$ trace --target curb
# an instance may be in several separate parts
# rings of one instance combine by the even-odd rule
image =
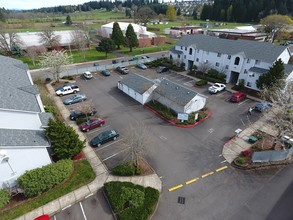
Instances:
[[[182,128],[190,128],[194,127],[203,121],[209,118],[212,114],[209,110],[208,112],[208,115],[200,120],[191,125],[185,125],[177,124],[170,120],[169,120],[163,116],[158,112],[154,110],[146,105],[142,105],[146,108],[158,116],[162,119],[171,124],[174,126]]]

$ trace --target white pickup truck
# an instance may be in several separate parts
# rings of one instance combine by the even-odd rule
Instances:
[[[76,93],[80,91],[79,87],[75,85],[65,85],[61,87],[60,87],[56,90],[56,94],[59,96],[61,96],[69,94]]]

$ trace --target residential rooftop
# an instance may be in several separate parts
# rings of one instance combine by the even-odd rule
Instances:
[[[148,89],[152,87],[155,83],[149,79],[143,76],[133,73],[134,74],[129,74],[125,76],[125,78],[121,80],[121,84],[122,83],[131,88],[138,93],[141,94],[145,93]]]

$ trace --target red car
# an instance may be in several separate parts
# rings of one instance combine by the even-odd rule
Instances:
[[[91,118],[90,120],[81,124],[80,125],[80,130],[86,132],[92,129],[103,126],[105,124],[105,120],[98,118]]]
[[[50,219],[49,215],[45,214],[43,215],[38,217],[33,220],[50,220]]]
[[[247,95],[244,93],[240,92],[236,92],[235,94],[234,92],[230,98],[230,101],[238,103],[239,102],[245,99]]]

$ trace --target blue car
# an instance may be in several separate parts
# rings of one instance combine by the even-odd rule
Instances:
[[[254,109],[261,112],[268,110],[272,105],[269,103],[265,101],[261,101],[263,102],[258,103],[255,107]]]
[[[84,94],[76,94],[64,100],[63,103],[66,105],[70,105],[76,103],[81,102],[87,99],[86,95]]]

